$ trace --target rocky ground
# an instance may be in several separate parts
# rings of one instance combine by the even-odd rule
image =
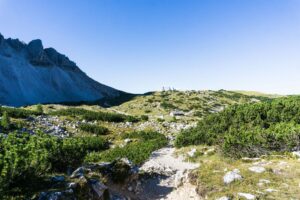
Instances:
[[[163,199],[165,200],[180,199],[193,200],[200,199],[198,194],[196,192],[196,187],[190,184],[188,178],[190,171],[200,166],[194,163],[186,162],[182,156],[174,156],[175,148],[173,147],[167,147],[154,152],[153,152],[149,160],[141,166],[141,170],[151,174],[153,174],[153,176],[143,181],[141,187],[142,189],[139,196],[142,199]]]

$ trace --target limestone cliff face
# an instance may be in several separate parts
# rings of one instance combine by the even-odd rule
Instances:
[[[74,62],[64,55],[59,53],[54,48],[43,48],[41,40],[34,40],[27,44],[22,42],[17,39],[5,39],[0,33],[0,105],[18,106],[34,104],[40,103],[83,102],[95,101],[107,98],[112,98],[117,97],[123,94],[123,92],[99,83],[89,77],[83,72],[79,68]]]

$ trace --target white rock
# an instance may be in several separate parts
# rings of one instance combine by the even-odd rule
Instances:
[[[128,192],[129,190],[130,192],[134,190],[133,189],[130,185],[128,188]]]
[[[196,152],[198,151],[194,148],[192,149],[190,149],[192,150],[187,153],[189,156],[190,157],[194,157]]]
[[[260,179],[259,182],[268,184],[272,182],[266,179]]]
[[[222,196],[224,197],[221,197],[215,200],[230,200],[230,198],[226,196]]]
[[[263,167],[257,166],[253,166],[249,168],[247,168],[251,171],[257,173],[261,173],[265,172],[266,169]]]
[[[254,195],[247,193],[238,193],[238,196],[241,197],[242,197],[248,200],[255,200],[256,197]]]
[[[132,140],[128,138],[127,138],[123,141],[127,144],[130,143]]]
[[[242,178],[241,174],[240,176],[240,171],[237,169],[235,169],[232,171],[227,172],[223,178],[223,180],[225,184],[230,184],[232,182],[237,180],[241,180]]]
[[[263,185],[268,184],[272,182],[266,179],[260,179],[258,185],[259,186],[265,186]]]
[[[265,191],[270,193],[278,191],[279,190],[271,189],[273,188],[269,188],[265,190]]]
[[[296,158],[300,158],[300,151],[295,151],[291,153],[293,154],[292,155],[296,157]]]

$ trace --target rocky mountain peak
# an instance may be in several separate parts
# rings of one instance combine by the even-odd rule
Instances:
[[[91,102],[102,100],[106,98],[113,98],[119,96],[121,92],[110,87],[100,84],[89,77],[77,67],[76,63],[72,61],[66,56],[58,52],[53,48],[44,48],[41,40],[39,39],[33,40],[27,44],[17,39],[5,39],[0,33],[0,105],[10,105],[14,106],[27,105],[39,103],[81,102]]]

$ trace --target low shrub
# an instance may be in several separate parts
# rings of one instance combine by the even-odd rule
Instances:
[[[275,151],[289,151],[300,145],[300,101],[299,97],[290,97],[288,98],[282,98],[260,103],[256,103],[232,106],[219,113],[212,114],[199,122],[197,127],[187,130],[182,131],[176,138],[175,145],[179,147],[190,145],[204,144],[211,145],[218,145],[222,148],[224,153],[230,156],[236,157],[247,156],[257,156]]]
[[[79,125],[79,129],[86,132],[98,135],[105,135],[109,133],[109,132],[108,128],[102,126],[96,125],[85,123],[86,124],[81,124]]]
[[[17,118],[26,118],[34,115],[34,116],[42,114],[36,111],[28,110],[20,108],[5,107],[1,107],[0,105],[0,115],[4,115],[3,114],[5,111],[10,117]]]
[[[94,151],[101,151],[108,148],[106,141],[98,137],[75,138],[61,139],[41,133],[34,135],[23,133],[11,133],[7,135],[0,135],[0,196],[11,189],[29,182],[45,175],[46,173],[54,171],[64,171],[70,167],[75,168],[82,164],[84,158],[87,153]]]
[[[123,158],[127,158],[135,164],[141,164],[148,159],[152,152],[167,145],[167,139],[162,134],[155,132],[135,132],[131,133],[127,133],[122,137],[134,139],[138,140],[129,144],[124,147],[118,147],[99,153],[95,152],[88,154],[86,158],[86,162],[91,162],[106,161],[111,162],[117,159]]]
[[[79,116],[83,119],[90,121],[97,120],[101,121],[114,122],[124,122],[126,121],[131,122],[135,122],[139,121],[139,119],[133,116],[120,114],[116,113],[102,112],[97,112],[79,108],[66,108],[68,109],[63,109],[56,111],[54,111],[50,113],[51,115],[68,116],[74,117]]]

